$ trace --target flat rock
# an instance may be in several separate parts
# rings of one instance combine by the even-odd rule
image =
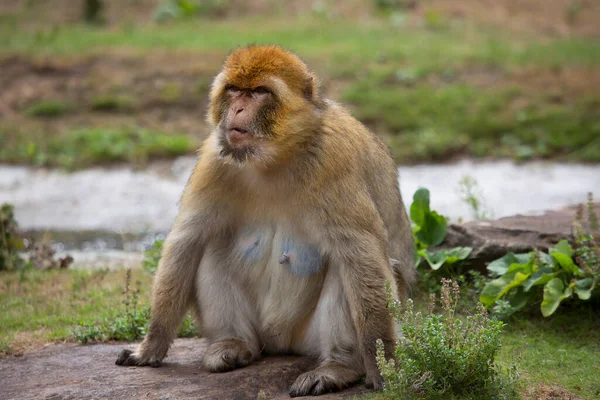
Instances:
[[[448,228],[448,233],[442,247],[447,248],[459,246],[468,246],[473,248],[471,255],[471,267],[479,269],[483,268],[487,262],[500,258],[509,252],[518,253],[528,252],[535,249],[546,251],[561,240],[566,239],[572,242],[574,238],[572,229],[577,207],[573,206],[558,210],[541,212],[537,215],[519,215],[492,220],[471,221],[463,224],[451,224]],[[595,203],[595,209],[600,211],[600,203]],[[588,225],[584,223],[584,229]]]
[[[316,360],[306,357],[292,356],[266,357],[245,368],[219,374],[206,372],[201,368],[200,361],[208,343],[202,339],[177,339],[171,349],[165,363],[160,368],[115,366],[115,361],[120,350],[131,345],[117,344],[78,345],[72,344],[49,345],[43,349],[25,354],[19,357],[5,358],[0,365],[0,399],[180,399],[217,399],[221,400],[236,399],[289,399],[288,390],[298,375],[311,369],[316,365]],[[324,395],[318,399],[339,399],[354,396],[369,392],[360,384],[341,392]]]

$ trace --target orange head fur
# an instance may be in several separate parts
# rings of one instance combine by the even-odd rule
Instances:
[[[223,122],[229,105],[227,92],[230,87],[249,91],[261,87],[268,89],[272,95],[273,106],[270,110],[269,142],[261,142],[261,149],[257,152],[271,159],[278,158],[292,152],[295,146],[307,132],[312,131],[318,121],[318,110],[320,102],[318,94],[318,82],[305,63],[296,55],[276,45],[260,46],[253,45],[234,50],[225,60],[222,70],[214,80],[210,95],[210,106],[207,118],[212,127],[217,127]]]

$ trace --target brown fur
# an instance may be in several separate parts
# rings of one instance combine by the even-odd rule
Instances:
[[[291,395],[319,394],[348,386],[365,374],[367,385],[381,388],[382,381],[375,362],[375,341],[379,338],[385,342],[387,356],[391,356],[396,333],[392,319],[386,307],[385,281],[393,282],[393,292],[404,299],[408,294],[408,285],[414,281],[413,248],[409,223],[398,188],[396,167],[383,143],[337,104],[319,98],[317,80],[298,57],[276,46],[253,46],[235,50],[227,59],[212,88],[208,119],[216,129],[202,147],[199,160],[182,197],[181,210],[167,239],[154,285],[151,322],[147,336],[135,352],[124,351],[116,362],[121,365],[157,365],[165,356],[185,312],[190,305],[195,309],[203,334],[212,342],[203,363],[211,371],[222,371],[246,365],[264,353],[293,352],[319,356],[323,363],[314,370],[300,376],[290,391]],[[223,140],[222,117],[229,106],[226,90],[227,84],[249,90],[263,85],[271,90],[277,105],[268,138],[254,138],[255,153],[244,161],[232,162],[220,153],[219,140]],[[279,249],[288,238],[292,238],[292,250],[318,258],[318,262],[297,262],[300,273],[287,268],[285,258],[281,263]],[[248,243],[254,242],[262,261],[247,260]]]

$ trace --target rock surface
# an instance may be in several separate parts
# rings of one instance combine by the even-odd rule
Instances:
[[[563,239],[573,240],[572,225],[574,220],[577,207],[574,206],[555,211],[547,211],[535,216],[529,216],[519,215],[493,220],[471,221],[460,225],[452,224],[448,227],[448,234],[442,247],[468,246],[473,248],[471,266],[479,269],[484,267],[486,263],[501,257],[509,252],[518,253],[528,252],[534,249],[546,250]],[[600,203],[595,203],[596,210],[600,211]]]
[[[287,391],[298,375],[313,368],[317,363],[313,358],[292,356],[266,357],[245,368],[222,374],[211,374],[201,370],[200,361],[207,342],[201,339],[177,339],[170,351],[165,363],[160,368],[140,367],[120,367],[115,365],[116,356],[122,348],[131,346],[120,344],[77,345],[71,344],[50,345],[41,350],[28,353],[21,356],[3,359],[0,365],[0,398],[5,399],[197,399],[216,399],[220,400],[239,399],[289,399]],[[363,384],[342,391],[319,397],[324,400],[338,399],[355,396],[367,392]]]

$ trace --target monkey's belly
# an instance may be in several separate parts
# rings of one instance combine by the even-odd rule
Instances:
[[[261,227],[242,230],[229,245],[216,247],[205,253],[199,271],[199,303],[203,329],[209,337],[240,337],[259,341],[265,352],[297,351],[299,341],[304,343],[304,338],[319,298],[327,272],[327,268],[318,246],[287,231]]]

